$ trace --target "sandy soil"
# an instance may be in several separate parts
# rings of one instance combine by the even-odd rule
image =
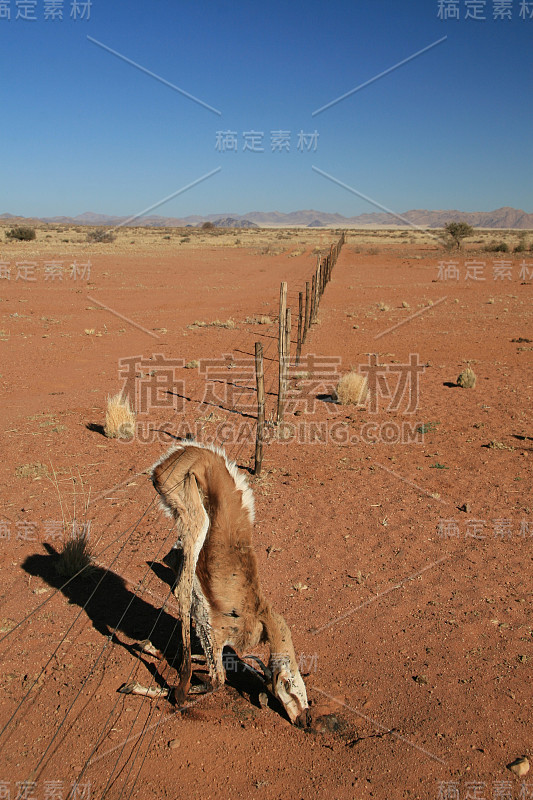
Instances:
[[[300,365],[292,370],[291,395],[282,437],[271,427],[261,478],[250,477],[258,509],[255,542],[263,589],[289,623],[307,685],[314,722],[309,730],[295,729],[276,708],[259,708],[256,685],[245,675],[228,669],[228,685],[176,714],[167,701],[149,701],[116,693],[124,681],[156,682],[173,676],[167,665],[135,653],[133,643],[148,636],[171,656],[175,635],[167,572],[160,564],[173,540],[169,521],[160,514],[146,471],[178,435],[191,431],[205,441],[219,441],[244,470],[253,466],[255,404],[250,366],[256,340],[264,343],[269,417],[274,413],[277,383],[276,315],[280,280],[287,280],[293,313],[320,251],[336,240],[335,232],[242,232],[181,242],[184,233],[122,232],[116,244],[89,245],[83,232],[54,231],[50,239],[2,245],[0,260],[12,275],[0,281],[4,455],[0,467],[3,506],[0,516],[1,605],[0,786],[14,798],[25,780],[33,798],[67,797],[75,781],[79,798],[321,798],[492,798],[498,787],[512,798],[533,796],[533,777],[518,778],[505,768],[515,757],[533,754],[530,714],[532,645],[532,319],[532,255],[472,252],[449,256],[428,235],[350,233],[321,302],[318,324],[309,333]],[[56,571],[56,553],[73,522],[87,527],[98,567],[91,578],[63,585]],[[127,358],[133,363],[131,388],[139,409],[137,438],[127,444],[102,436],[106,396],[123,388]],[[377,353],[379,395],[364,409],[325,402],[341,372],[367,365]],[[475,389],[460,389],[455,380],[468,363],[478,376]],[[481,262],[484,280],[466,279],[467,262]],[[34,280],[20,278],[20,262],[29,262]],[[51,279],[51,262],[61,262],[62,279]],[[454,261],[460,277],[445,277]]]

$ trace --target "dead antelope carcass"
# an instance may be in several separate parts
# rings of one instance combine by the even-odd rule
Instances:
[[[240,655],[264,642],[270,646],[270,661],[265,673],[265,684],[284,706],[291,722],[304,721],[308,706],[306,688],[298,668],[290,631],[283,617],[275,612],[262,594],[251,540],[254,517],[253,495],[245,477],[220,449],[192,442],[183,442],[168,451],[153,467],[151,477],[166,512],[175,520],[178,536],[176,545],[164,560],[176,573],[174,593],[178,603],[182,631],[183,653],[178,685],[171,690],[178,705],[182,705],[189,692],[192,674],[190,636],[190,622],[192,618],[205,655],[212,689],[223,686],[225,678],[222,656],[224,645],[231,645]],[[146,689],[136,684],[130,684],[121,690],[153,697],[170,694],[168,689]]]

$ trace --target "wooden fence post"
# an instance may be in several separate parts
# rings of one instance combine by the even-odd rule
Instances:
[[[260,475],[262,466],[265,413],[264,367],[263,362],[263,348],[261,342],[255,342],[255,364],[257,391],[257,424],[255,454],[255,460],[254,475]]]
[[[305,342],[310,324],[311,298],[311,285],[309,281],[307,281],[306,284],[305,309],[305,315],[304,330],[303,341]]]
[[[301,354],[302,345],[303,329],[303,293],[299,291],[299,304],[298,327],[297,342],[296,359],[295,361],[296,365],[299,365]]]
[[[286,329],[286,312],[287,290],[287,283],[282,281],[280,289],[279,318],[279,336],[278,341],[279,363],[278,398],[277,413],[277,422],[279,423],[283,417],[284,398],[286,385],[285,384],[285,351]]]
[[[291,353],[291,309],[287,308],[286,312],[285,327],[285,347],[284,347],[286,359],[286,363],[285,378],[288,371],[288,367],[290,363]]]
[[[320,263],[317,267],[316,275],[314,282],[314,286],[313,311],[313,315],[312,322],[316,324],[318,316],[319,300],[320,298],[319,291],[321,276],[321,267]]]

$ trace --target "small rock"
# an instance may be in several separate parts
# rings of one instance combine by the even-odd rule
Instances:
[[[523,777],[528,773],[530,766],[528,759],[525,757],[521,757],[514,760],[514,761],[507,765],[507,768],[519,777]]]
[[[260,705],[263,709],[268,707],[268,696],[266,692],[260,692],[258,696],[259,703]]]
[[[458,506],[458,510],[459,510],[466,513],[470,513],[471,508],[470,505],[471,504],[465,503],[460,506]]]
[[[168,742],[168,747],[171,749],[175,749],[179,747],[181,743],[179,739],[173,739]]]
[[[427,685],[428,681],[425,675],[417,675],[413,676],[413,680],[418,684],[423,685]]]

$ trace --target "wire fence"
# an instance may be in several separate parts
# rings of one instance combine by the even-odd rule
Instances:
[[[62,745],[67,748],[76,705],[86,696],[89,683],[97,673],[104,674],[115,644],[124,647],[134,655],[134,648],[120,639],[130,632],[125,623],[145,594],[154,596],[150,587],[158,578],[153,566],[170,547],[175,535],[171,524],[132,592],[114,569],[143,522],[154,512],[157,499],[154,495],[129,527],[105,545],[95,557],[96,567],[85,595],[79,598],[71,592],[85,568],[54,587],[54,591],[0,638],[0,649],[9,648],[15,634],[23,638],[34,617],[58,596],[79,599],[79,608],[44,664],[19,701],[0,731],[0,751],[23,715],[38,702],[43,683],[49,676],[50,666],[59,660],[61,651],[84,614],[90,615],[91,604],[105,592],[110,581],[121,588],[123,599],[122,611],[111,625],[107,623],[108,633],[87,667],[80,686],[74,690],[59,720],[54,720],[40,754],[20,788],[20,797],[30,797],[31,788]],[[326,255],[319,257],[312,281],[306,280],[306,291],[292,290],[286,293],[284,306],[277,309],[273,299],[268,312],[269,323],[238,331],[230,344],[228,366],[230,376],[235,353],[244,354],[255,364],[254,342],[260,341],[262,348],[262,365],[266,397],[274,409],[274,398],[280,403],[280,376],[293,357],[298,360],[312,324],[316,322],[319,304],[345,240],[344,232]],[[81,799],[83,783],[90,770],[108,756],[113,761],[106,769],[106,778],[99,796],[103,800],[112,792],[119,800],[126,794],[131,797],[137,785],[145,762],[156,735],[164,723],[165,704],[160,708],[147,697],[138,698],[138,707],[120,743],[100,752],[114,720],[121,715],[125,696],[118,692],[95,736],[91,748],[76,771],[76,778],[64,800]],[[217,410],[225,414],[224,423],[232,428],[245,418],[251,420],[253,433],[257,414],[250,411],[250,403],[243,403],[245,395],[255,396],[255,369],[233,384],[229,402],[217,405]],[[171,584],[165,596],[160,598],[159,610],[153,609],[145,638],[151,639],[165,617],[167,632],[161,650],[165,654],[170,651],[177,635],[179,620],[169,622],[166,610],[172,599]],[[242,458],[244,449],[248,447],[251,460],[256,435],[242,437],[234,436],[226,448],[227,456],[238,464]],[[195,417],[206,408],[199,373],[197,382],[191,382],[191,389],[197,393],[185,399],[189,416]],[[173,662],[165,659],[152,671],[148,687],[170,685]],[[287,314],[298,306],[298,337],[287,334]],[[125,683],[133,682],[139,670],[149,665],[139,656],[133,662]],[[271,410],[269,423],[273,426],[275,413]],[[109,558],[109,552],[117,544],[118,550]],[[194,700],[185,707],[189,707],[200,701]],[[119,794],[117,783],[122,781]]]

